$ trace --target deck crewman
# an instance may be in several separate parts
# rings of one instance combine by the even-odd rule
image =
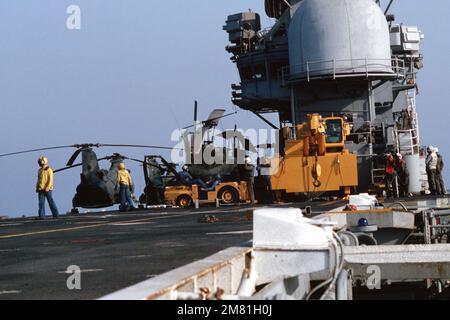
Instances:
[[[386,159],[385,168],[385,180],[386,196],[388,199],[391,198],[396,198],[397,196],[396,176],[395,165],[395,160],[392,154],[388,154]]]
[[[243,172],[245,181],[247,182],[247,186],[251,201],[252,206],[253,205],[255,204],[254,183],[254,166],[250,157],[246,157],[245,160],[244,168]]]
[[[259,176],[263,179],[264,183],[265,193],[266,193],[268,197],[267,201],[271,204],[273,204],[275,200],[271,180],[271,163],[269,159],[265,156],[262,157],[258,159],[257,171]]]
[[[202,179],[198,178],[193,178],[189,171],[189,167],[185,164],[182,168],[182,171],[178,173],[180,181],[183,185],[189,186],[196,185],[200,186],[203,189],[208,189],[208,187],[204,181]]]
[[[58,218],[59,214],[58,209],[56,205],[52,195],[53,187],[53,170],[49,167],[49,163],[47,158],[42,156],[38,160],[39,167],[38,176],[36,187],[36,191],[38,194],[39,205],[39,209],[38,213],[39,215],[39,219],[45,219],[45,199],[47,199],[50,208],[54,219]]]
[[[398,179],[399,195],[401,197],[407,197],[409,194],[409,171],[407,167],[406,161],[404,160],[402,155],[399,152],[396,157],[395,166],[395,170],[397,174]]]
[[[445,195],[446,191],[443,177],[444,163],[442,155],[440,153],[438,148],[434,148],[437,156],[436,175],[436,186],[437,192],[441,195]]]
[[[429,146],[427,150],[428,154],[428,155],[426,159],[426,169],[428,177],[429,188],[431,193],[431,195],[437,195],[438,193],[436,182],[437,168],[438,158],[434,147],[433,146]]]
[[[131,195],[133,191],[134,187],[132,179],[130,174],[128,170],[127,171],[125,165],[122,161],[118,166],[118,172],[116,189],[118,186],[119,190],[120,204],[119,210],[123,211],[134,210],[134,204]]]

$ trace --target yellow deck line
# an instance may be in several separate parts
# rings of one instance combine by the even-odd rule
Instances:
[[[46,230],[31,232],[27,233],[13,234],[0,236],[0,239],[8,239],[35,235],[48,234],[68,231],[72,231],[100,227],[120,223],[134,223],[148,221],[162,219],[170,216],[164,216],[162,217],[155,217],[142,219],[130,220],[129,221],[125,220],[120,221],[108,222],[91,225],[75,227]],[[182,215],[172,215],[169,217],[178,217]]]

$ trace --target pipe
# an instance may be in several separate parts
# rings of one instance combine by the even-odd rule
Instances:
[[[353,233],[349,231],[342,231],[337,234],[340,236],[348,237],[354,240],[354,246],[359,246],[359,240],[357,236]],[[346,244],[346,246],[351,246],[351,244]],[[344,239],[340,239],[343,241],[344,241]]]
[[[340,301],[344,301],[349,300],[349,289],[351,290],[351,287],[349,288],[349,271],[347,270],[342,270],[338,278],[336,286],[336,299]]]
[[[409,211],[405,205],[405,204],[399,201],[395,202],[392,203],[387,206],[384,207],[391,208],[392,208],[393,205],[397,204],[401,206],[404,210],[405,212],[409,212]]]
[[[370,246],[376,246],[378,245],[378,241],[371,235],[366,233],[360,233],[358,234],[357,235],[358,239],[361,246],[363,245]]]
[[[434,211],[432,212],[432,216],[437,216],[435,217],[444,216],[450,216],[450,210],[441,210],[439,211]]]
[[[242,275],[241,281],[237,293],[238,296],[246,297],[250,297],[254,294],[257,278],[256,270],[255,265],[254,253],[252,252],[251,256],[250,265],[249,269],[245,269]]]

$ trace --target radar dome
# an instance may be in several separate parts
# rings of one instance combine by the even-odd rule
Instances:
[[[363,73],[392,74],[392,67],[389,28],[385,17],[379,6],[372,0],[304,0],[297,8],[293,15],[289,29],[289,49],[291,77],[299,77],[344,74],[350,75]]]

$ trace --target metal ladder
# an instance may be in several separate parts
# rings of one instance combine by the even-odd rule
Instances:
[[[408,107],[407,109],[411,116],[411,129],[405,130],[400,130],[396,127],[393,132],[394,136],[394,145],[395,149],[399,151],[403,155],[414,155],[420,153],[420,139],[418,119],[416,108],[416,94],[415,90],[409,90],[407,93]]]

